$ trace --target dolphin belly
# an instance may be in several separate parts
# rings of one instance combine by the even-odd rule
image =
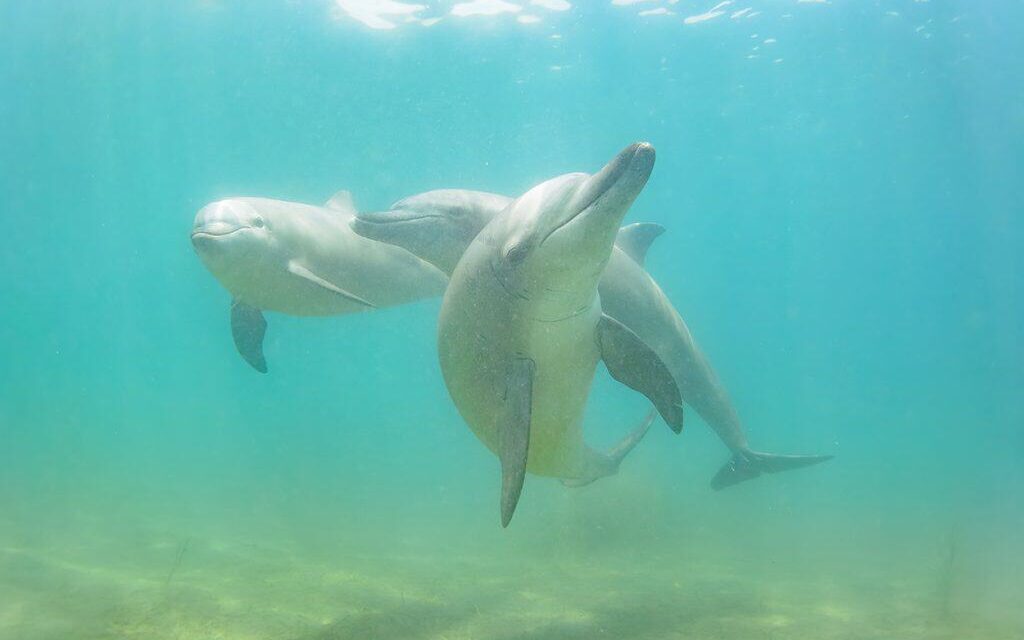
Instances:
[[[529,449],[526,471],[536,475],[563,478],[575,478],[584,475],[587,455],[582,436],[582,414],[599,357],[594,331],[601,311],[596,304],[588,311],[572,318],[556,322],[539,321],[525,316],[499,289],[499,285],[479,277],[458,287],[449,287],[440,319],[439,350],[442,373],[449,391],[461,415],[481,442],[497,455],[499,442],[496,426],[506,391],[507,365],[516,357],[527,358],[534,363],[534,376]],[[463,308],[470,304],[475,313],[448,313],[450,309]]]

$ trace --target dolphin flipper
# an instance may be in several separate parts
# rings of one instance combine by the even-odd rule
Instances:
[[[683,424],[682,397],[677,383],[660,357],[631,330],[613,318],[603,314],[598,324],[597,336],[602,359],[613,378],[646,396],[654,405],[671,429],[677,433],[681,432]]]
[[[263,351],[263,342],[267,325],[266,321],[261,311],[238,300],[232,301],[230,319],[232,334],[236,348],[244,360],[261,373],[267,373],[267,366]]]
[[[757,477],[765,473],[775,473],[814,465],[832,459],[833,455],[780,455],[756,452],[746,448],[735,452],[733,456],[718,472],[711,481],[711,487],[717,491],[728,487]]]
[[[657,414],[656,409],[651,409],[646,416],[641,424],[628,433],[611,449],[606,453],[593,453],[600,458],[600,462],[596,469],[584,477],[576,478],[567,478],[560,480],[564,486],[573,488],[585,486],[603,477],[616,474],[623,460],[646,435]]]
[[[376,305],[360,297],[337,286],[314,273],[294,259],[289,261],[287,267],[289,272],[302,279],[339,295],[348,300],[370,308],[376,308]]]
[[[497,420],[498,455],[500,460],[502,475],[501,504],[501,527],[507,527],[513,515],[523,487],[526,471],[529,443],[532,402],[532,385],[535,366],[534,361],[528,358],[516,357],[510,367],[505,392],[503,409]]]
[[[620,249],[628,255],[639,265],[643,268],[647,251],[654,240],[665,232],[665,227],[655,223],[635,223],[622,227],[619,231],[615,243]]]

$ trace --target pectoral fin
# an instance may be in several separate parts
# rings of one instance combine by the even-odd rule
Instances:
[[[502,470],[501,519],[502,527],[507,527],[514,513],[524,482],[526,470],[529,444],[532,398],[532,386],[535,363],[529,358],[516,357],[512,362],[509,368],[502,410],[497,419],[498,452]]]
[[[683,424],[682,398],[677,383],[660,357],[631,330],[613,318],[603,315],[598,325],[598,341],[604,363],[613,378],[646,396],[654,405],[671,429],[677,433],[681,432]]]
[[[351,301],[365,306],[369,308],[374,308],[377,306],[364,299],[337,286],[325,279],[317,275],[294,259],[288,262],[288,270],[293,274],[309,282],[341,296]]]
[[[230,315],[232,334],[236,348],[245,361],[262,374],[268,371],[263,351],[263,342],[266,330],[267,324],[261,310],[236,300],[232,302]]]

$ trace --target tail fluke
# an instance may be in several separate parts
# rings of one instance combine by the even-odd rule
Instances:
[[[733,456],[718,472],[711,481],[711,487],[715,490],[720,490],[728,487],[757,477],[765,473],[774,473],[811,466],[832,459],[832,455],[779,455],[757,452],[747,449],[736,452]]]
[[[658,414],[656,409],[652,408],[641,424],[635,428],[606,453],[593,452],[600,457],[599,463],[589,465],[588,474],[583,477],[562,479],[562,485],[569,487],[580,487],[585,486],[603,477],[613,475],[617,472],[622,461],[636,446],[642,440],[649,430],[651,425]]]

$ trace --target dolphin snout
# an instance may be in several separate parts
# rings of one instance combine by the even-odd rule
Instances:
[[[645,184],[653,168],[656,156],[654,148],[649,142],[638,142],[630,145],[624,149],[612,160],[589,179],[586,188],[595,199],[614,188],[639,189]]]
[[[633,149],[633,157],[630,163],[631,168],[637,173],[644,175],[649,175],[653,168],[656,156],[655,150],[652,144],[648,142],[640,142],[632,144],[628,149]]]
[[[629,205],[646,183],[652,171],[655,160],[655,151],[653,146],[646,142],[638,142],[630,145],[621,151],[599,171],[586,179],[576,193],[569,208],[574,212],[567,222],[574,217],[600,203],[606,204],[600,208],[612,213],[620,211],[624,214]]]
[[[213,221],[204,223],[200,226],[194,227],[191,233],[191,241],[196,251],[207,252],[214,250],[219,246],[223,246],[223,241],[227,238],[247,228],[246,226],[231,223],[223,221]]]
[[[422,245],[426,237],[436,234],[437,230],[432,222],[442,218],[438,215],[411,210],[394,209],[389,211],[360,213],[351,219],[349,225],[354,232],[368,239],[394,244],[411,250],[407,243]],[[422,250],[413,252],[422,257]]]
[[[223,221],[213,221],[209,222],[205,222],[200,225],[193,228],[192,237],[207,235],[215,237],[229,235],[246,227],[240,224]]]
[[[196,249],[208,249],[216,245],[219,240],[251,227],[243,205],[234,200],[229,199],[212,203],[202,208],[196,215],[191,233],[191,240]]]

